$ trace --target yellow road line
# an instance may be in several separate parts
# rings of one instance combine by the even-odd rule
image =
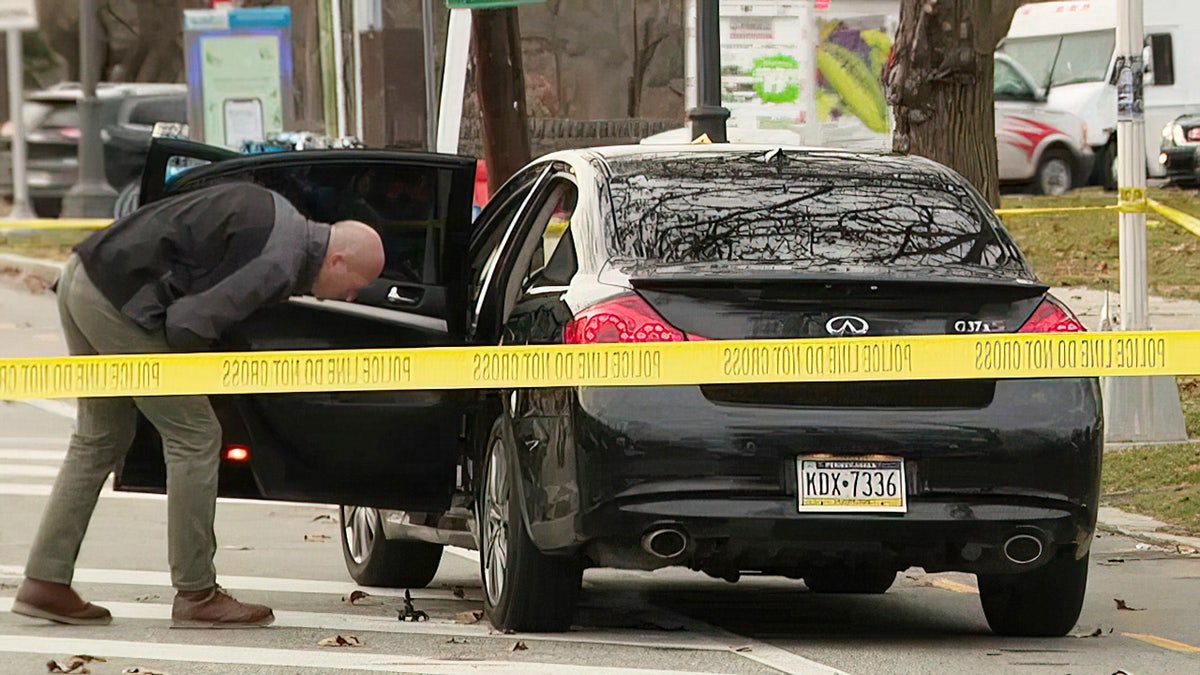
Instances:
[[[1200,647],[1153,635],[1133,633],[1122,633],[1123,636],[1131,638],[1162,648],[1183,653],[1200,653]]]
[[[972,586],[948,579],[938,577],[931,580],[930,585],[940,589],[965,594],[978,594],[978,589]]]

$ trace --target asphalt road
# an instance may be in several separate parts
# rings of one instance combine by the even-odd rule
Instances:
[[[433,585],[413,592],[413,606],[428,613],[428,623],[405,623],[396,619],[403,600],[395,590],[366,588],[370,596],[352,606],[345,599],[357,588],[344,572],[334,511],[330,506],[222,501],[217,516],[219,581],[239,598],[273,605],[279,619],[274,627],[258,630],[194,631],[169,629],[171,590],[166,576],[165,505],[161,497],[104,492],[80,556],[76,586],[84,596],[111,608],[116,618],[111,627],[63,627],[26,619],[7,612],[72,423],[72,406],[63,402],[0,403],[0,675],[46,673],[48,660],[88,654],[109,659],[88,665],[96,675],[116,674],[133,667],[165,673],[351,673],[358,672],[591,674],[836,672],[891,673],[1180,673],[1200,671],[1200,562],[1123,537],[1102,535],[1095,540],[1088,597],[1075,637],[1056,639],[1003,639],[988,633],[971,575],[904,572],[884,596],[823,596],[809,593],[799,581],[746,577],[735,585],[682,570],[647,573],[589,571],[575,629],[563,635],[503,635],[489,630],[486,623],[464,624],[458,616],[483,606],[474,552],[449,548]],[[63,352],[52,298],[0,288],[0,356],[48,356]],[[339,635],[357,637],[363,647],[321,648],[317,641]],[[1135,609],[1119,610],[1114,598]]]

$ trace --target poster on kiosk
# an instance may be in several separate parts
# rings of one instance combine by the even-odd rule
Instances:
[[[242,9],[187,10],[184,14],[185,61],[188,89],[188,120],[191,139],[240,151],[246,143],[258,143],[288,128],[292,120],[292,59],[290,33],[291,11],[286,7]]]

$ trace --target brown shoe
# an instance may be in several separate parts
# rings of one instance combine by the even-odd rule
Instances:
[[[234,628],[267,626],[274,622],[273,611],[269,607],[237,601],[217,585],[210,589],[199,591],[179,591],[175,596],[172,614],[174,628]]]
[[[26,578],[19,588],[11,609],[13,613],[33,618],[44,619],[59,623],[73,625],[107,625],[111,623],[111,613],[105,608],[83,601],[77,593],[68,585],[34,579]]]

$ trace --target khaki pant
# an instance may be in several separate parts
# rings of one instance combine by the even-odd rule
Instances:
[[[173,585],[182,592],[212,588],[216,581],[213,559],[216,548],[213,526],[217,491],[221,428],[206,396],[175,396],[169,397],[79,398],[76,426],[30,553],[25,572],[27,577],[70,585],[80,547],[104,481],[123,459],[133,441],[139,409],[161,434],[167,473],[168,555]],[[115,309],[94,286],[76,256],[70,256],[58,286],[58,306],[69,352],[73,355],[137,353],[162,353],[170,350],[161,331],[148,332]]]

